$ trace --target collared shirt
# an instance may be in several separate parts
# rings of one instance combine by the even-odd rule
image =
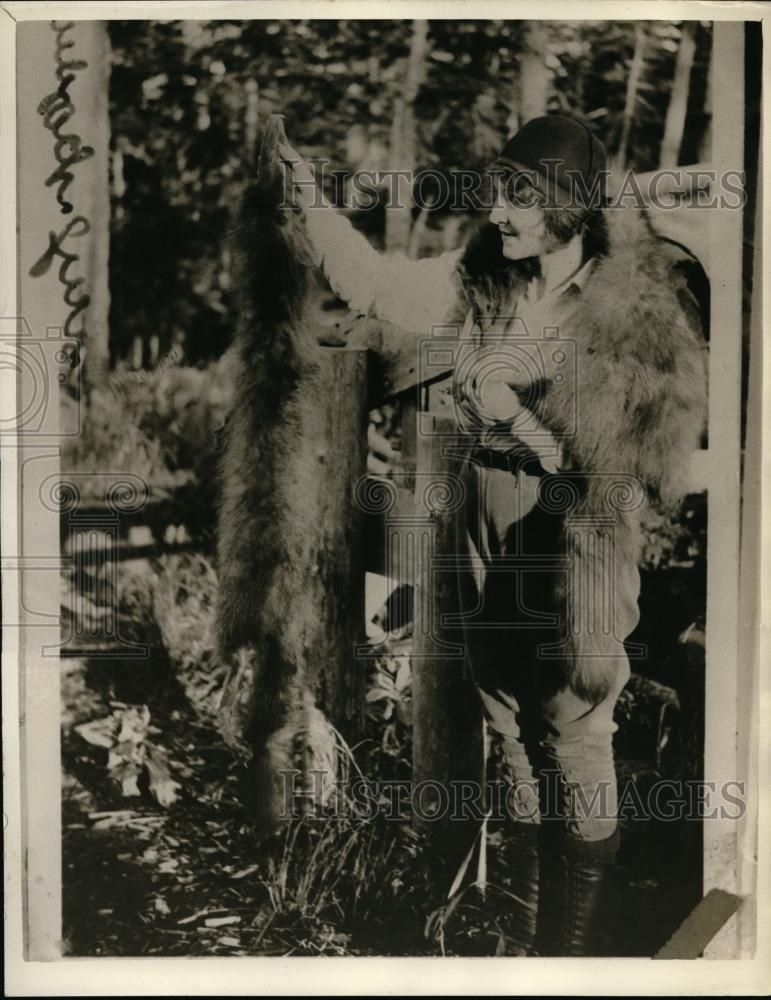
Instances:
[[[579,233],[565,246],[541,259],[542,278],[531,280],[526,293],[525,300],[529,306],[545,297],[555,297],[572,288],[582,291],[594,264],[593,258],[583,262],[583,240]]]
[[[563,247],[551,254],[544,256],[541,260],[541,267],[545,281],[544,294],[548,295],[557,292],[574,278],[582,268],[583,247],[581,234],[577,234]]]

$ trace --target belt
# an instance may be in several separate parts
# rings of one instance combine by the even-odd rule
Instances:
[[[535,453],[525,448],[518,451],[505,452],[478,444],[474,444],[468,458],[475,463],[487,468],[494,468],[509,472],[513,475],[517,475],[521,470],[533,476],[543,476],[547,474]]]

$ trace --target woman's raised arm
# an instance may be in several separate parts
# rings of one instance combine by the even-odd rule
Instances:
[[[412,260],[402,253],[380,254],[353,226],[343,215],[323,203],[317,193],[312,168],[290,146],[282,145],[280,151],[283,160],[291,165],[295,194],[305,210],[308,236],[331,287],[351,308],[364,314],[372,314],[407,330],[429,334],[432,325],[446,322],[455,311],[459,290],[455,273],[461,251],[452,251],[433,258]]]

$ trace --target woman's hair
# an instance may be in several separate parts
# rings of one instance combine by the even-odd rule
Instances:
[[[584,261],[596,256],[603,256],[607,254],[608,246],[608,233],[606,221],[601,210],[596,208],[588,210],[570,207],[558,206],[544,209],[544,222],[547,235],[551,237],[556,244],[555,248],[566,243],[578,233],[583,233],[583,252],[582,256]]]
[[[474,305],[483,304],[486,310],[503,306],[515,288],[540,275],[540,264],[537,256],[514,261],[504,257],[501,237],[498,227],[489,221],[483,221],[472,235],[461,258],[461,265],[467,292]],[[578,233],[582,234],[583,260],[605,256],[608,251],[608,230],[603,211],[598,208],[586,212],[560,206],[544,209],[546,232],[556,246],[565,244]]]

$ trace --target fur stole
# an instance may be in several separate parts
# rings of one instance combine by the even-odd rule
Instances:
[[[568,573],[559,575],[555,596],[564,635],[560,648],[564,683],[585,700],[594,703],[607,696],[618,676],[627,631],[619,637],[613,628],[614,610],[622,600],[636,602],[639,514],[643,503],[651,501],[672,507],[685,495],[692,452],[698,448],[706,417],[706,346],[701,329],[699,304],[692,293],[694,271],[703,272],[688,251],[656,235],[644,211],[627,208],[605,211],[606,243],[559,335],[575,343],[576,363],[562,380],[545,380],[537,411],[540,422],[562,443],[564,472],[541,480],[541,503],[563,513],[563,547]],[[481,281],[466,264],[461,273],[467,300],[477,311],[496,309],[490,289],[501,284]],[[526,285],[532,261],[512,266],[502,297]],[[603,612],[601,596],[610,594],[610,607]],[[598,619],[603,616],[611,621],[608,629]]]

